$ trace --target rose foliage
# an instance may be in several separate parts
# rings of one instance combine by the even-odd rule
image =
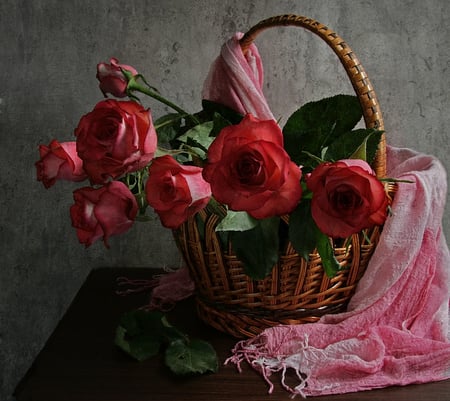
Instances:
[[[256,279],[264,279],[277,262],[280,250],[288,239],[306,260],[315,249],[320,253],[327,274],[332,277],[340,268],[333,252],[333,242],[340,241],[345,244],[346,238],[384,223],[389,208],[384,182],[376,177],[371,167],[383,132],[372,129],[355,129],[362,116],[360,104],[355,96],[339,95],[305,104],[288,118],[283,128],[273,120],[262,121],[250,114],[242,115],[222,105],[203,100],[200,112],[189,113],[160,95],[135,68],[111,58],[110,63],[98,63],[97,70],[100,90],[106,96],[110,94],[120,99],[104,99],[82,117],[74,131],[75,140],[64,142],[52,140],[48,146],[40,145],[40,160],[36,162],[37,178],[48,189],[58,180],[88,181],[89,185],[74,191],[74,203],[70,214],[80,242],[88,246],[101,239],[107,246],[110,236],[124,233],[132,227],[134,221],[149,218],[147,208],[153,209],[165,227],[176,229],[205,207],[219,215],[219,223],[216,229],[225,249],[231,246],[243,263],[247,274]],[[137,96],[145,95],[168,106],[174,111],[153,121],[150,110]],[[284,222],[289,215],[289,226]]]

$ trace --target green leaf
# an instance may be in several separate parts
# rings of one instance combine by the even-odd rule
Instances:
[[[181,142],[185,143],[196,148],[201,151],[201,155],[203,158],[206,157],[206,152],[212,142],[215,138],[210,136],[214,123],[213,121],[208,121],[201,124],[195,126],[179,137],[177,139]]]
[[[115,341],[116,345],[128,354],[139,361],[141,361],[157,354],[164,340],[164,326],[162,320],[163,316],[161,312],[156,312],[134,311],[123,315],[119,325],[116,330]]]
[[[230,108],[219,103],[203,99],[202,104],[203,111],[212,119],[216,113],[222,116],[226,120],[233,124],[238,124],[242,120],[243,116],[239,113]]]
[[[165,355],[165,363],[176,375],[184,375],[201,374],[209,372],[216,372],[218,369],[218,360],[216,352],[210,344],[201,340],[192,340],[187,342],[180,340],[178,340],[171,343],[166,350]]]
[[[161,322],[163,326],[163,336],[166,343],[170,343],[174,341],[187,339],[187,335],[182,332],[174,326],[169,323],[166,316],[164,314],[162,318],[161,317]]]
[[[123,327],[119,326],[116,331],[115,344],[132,357],[139,361],[142,361],[151,357],[157,354],[161,346],[161,342],[157,339],[149,337],[145,335],[139,335],[132,338],[134,339],[128,339],[127,332]]]
[[[195,339],[190,341],[187,336],[169,323],[163,313],[158,311],[147,312],[147,311],[138,310],[124,314],[121,319],[116,331],[115,340],[115,344],[128,354],[139,361],[144,360],[157,354],[163,345],[167,345],[165,353],[165,359],[167,366],[177,375],[200,374],[208,372],[214,372],[218,370],[218,359],[215,351],[211,345],[204,341]]]
[[[258,224],[257,220],[250,216],[247,212],[243,211],[236,211],[228,210],[226,215],[220,222],[217,226],[215,230],[218,231],[243,231],[248,230],[254,228]]]
[[[350,156],[349,158],[352,159],[360,159],[364,161],[367,161],[367,138],[368,140],[367,136],[364,140],[358,147]]]
[[[396,183],[413,183],[416,181],[409,180],[405,180],[388,177],[383,177],[385,178],[379,178],[379,181],[385,182]]]
[[[163,313],[159,311],[148,312],[143,310],[136,310],[123,314],[119,324],[127,330],[129,336],[133,336],[139,334],[144,331],[150,329],[156,329],[160,330],[163,326],[161,319],[164,317]]]
[[[177,155],[174,155],[172,150],[170,149],[166,149],[159,147],[155,150],[154,158],[159,157],[166,155],[168,155],[172,156],[176,158]]]
[[[361,144],[350,157],[350,159],[362,159],[362,160],[371,162],[375,155],[375,153],[378,147],[379,141],[381,138],[382,132],[380,131],[372,130],[364,139],[364,140]],[[370,138],[376,134],[378,134],[377,137],[376,148],[374,148],[374,152],[373,155],[369,155],[368,148]]]
[[[317,228],[310,211],[311,200],[307,199],[303,199],[295,210],[291,214],[289,218],[289,238],[294,248],[305,260],[309,260],[309,254],[316,248],[316,232]]]
[[[174,327],[170,325],[163,313],[159,311],[152,311],[137,310],[126,313],[122,316],[119,324],[116,330],[115,343],[120,348],[134,358],[141,361],[157,354],[163,344],[169,342],[185,338],[185,335]]]
[[[159,145],[171,142],[178,134],[180,128],[183,115],[176,113],[170,113],[155,120],[154,123],[158,138],[158,143]]]
[[[257,226],[252,229],[244,231],[234,231],[230,233],[233,248],[238,258],[243,262],[245,273],[250,277],[256,280],[264,279],[271,271],[273,267],[278,261],[278,257],[279,237],[278,232],[280,219],[278,217],[266,218],[268,219],[258,220]]]
[[[340,268],[340,265],[335,256],[333,247],[329,237],[324,234],[318,229],[316,231],[317,249],[322,261],[323,268],[328,277],[334,277],[337,272]]]
[[[221,130],[227,126],[232,125],[230,121],[224,118],[221,114],[217,113],[214,113],[213,117],[213,121],[214,123],[213,128],[210,134],[210,136],[216,137],[220,132]]]
[[[343,159],[358,158],[366,161],[370,164],[374,159],[383,132],[375,129],[359,129],[353,131],[347,132],[339,138],[339,141],[336,141],[329,146],[325,155],[325,159],[329,161],[335,161]]]
[[[345,95],[338,95],[314,102],[307,103],[291,115],[283,129],[284,141],[284,146],[293,161],[300,165],[311,166],[311,159],[302,152],[304,151],[308,152],[318,157],[322,157],[322,149],[328,146],[337,138],[346,132],[352,130],[362,117],[362,111],[358,100],[355,96]]]

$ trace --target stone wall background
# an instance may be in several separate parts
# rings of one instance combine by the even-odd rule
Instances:
[[[71,225],[68,211],[75,185],[61,182],[47,191],[35,178],[34,162],[38,159],[37,145],[55,138],[72,141],[73,130],[81,116],[89,111],[102,98],[95,76],[96,64],[115,56],[122,62],[136,67],[153,85],[189,110],[198,110],[200,103],[200,90],[210,64],[219,51],[221,44],[236,31],[244,31],[260,20],[273,15],[293,13],[309,16],[331,27],[346,40],[363,63],[375,88],[384,113],[388,142],[394,146],[408,147],[436,155],[448,169],[450,162],[449,142],[450,14],[447,0],[406,0],[394,2],[390,0],[249,0],[136,0],[127,2],[114,0],[74,0],[67,2],[52,0],[3,0],[0,4],[0,252],[0,399],[9,401],[14,388],[48,338],[91,269],[102,266],[179,266],[181,262],[169,232],[161,227],[156,219],[148,224],[138,224],[127,234],[111,240],[111,249],[105,249],[100,242],[87,249],[79,245]],[[300,29],[284,28],[267,32],[257,41],[266,69],[266,95],[276,115],[285,118],[303,102],[342,92],[351,93],[351,88],[335,56],[319,39]],[[151,104],[155,117],[165,111],[161,106]],[[450,234],[448,210],[444,220],[445,233]]]

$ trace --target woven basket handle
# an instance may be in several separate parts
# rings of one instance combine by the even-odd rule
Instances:
[[[342,63],[355,91],[361,105],[366,127],[380,130],[384,130],[384,125],[380,108],[375,92],[363,67],[353,52],[340,36],[326,26],[313,19],[302,16],[292,15],[281,15],[263,20],[253,27],[239,41],[244,54],[258,35],[267,28],[282,26],[296,26],[304,28],[312,32],[320,37],[331,47]],[[380,142],[373,166],[374,170],[378,177],[385,177],[386,173],[386,146],[385,135],[383,135]]]

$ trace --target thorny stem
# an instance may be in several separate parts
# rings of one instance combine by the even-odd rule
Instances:
[[[136,82],[136,78],[140,77],[139,74],[138,76],[132,77],[129,81],[127,89],[129,92],[136,91],[144,94],[149,96],[162,103],[168,106],[182,115],[190,119],[196,125],[200,123],[198,119],[194,116],[181,108],[169,100],[160,95],[158,92],[153,89],[146,83],[147,86],[145,87]]]

